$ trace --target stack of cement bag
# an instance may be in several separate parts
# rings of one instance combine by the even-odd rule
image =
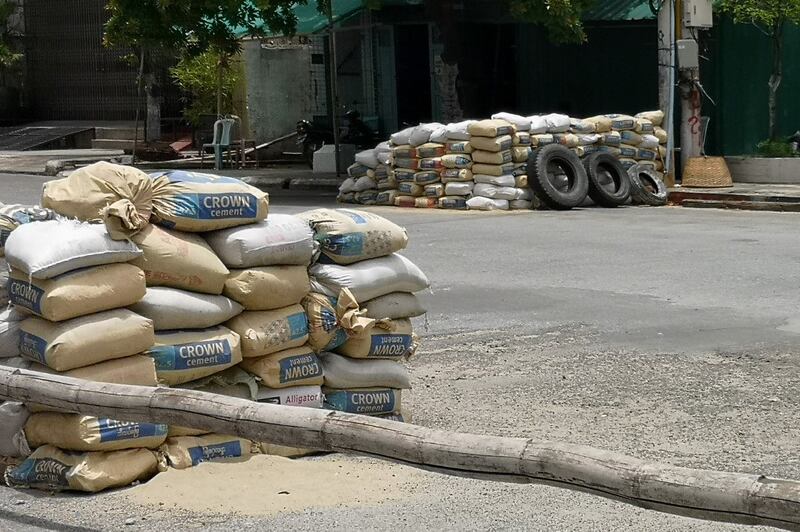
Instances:
[[[376,148],[362,151],[355,155],[356,162],[348,168],[348,177],[339,188],[338,201],[346,203],[355,203],[367,205],[382,204],[392,204],[386,203],[386,195],[378,196],[381,191],[387,191],[395,188],[391,172],[391,149],[388,142],[379,144]]]
[[[527,172],[528,160],[533,148],[533,140],[530,129],[532,124],[532,119],[509,113],[504,112],[493,115],[492,119],[506,120],[514,125],[516,132],[512,137],[513,141],[511,150],[514,167],[511,174],[514,178],[515,198],[509,201],[509,209],[514,210],[523,210],[532,208],[533,194],[527,183]],[[507,179],[507,183],[512,182]]]
[[[441,175],[444,165],[442,158],[445,153],[446,132],[443,124],[429,123],[406,129],[391,136],[393,168],[398,193],[394,201],[396,206],[429,208],[438,206],[438,198],[444,194],[444,187],[441,182]]]
[[[466,202],[471,196],[474,185],[473,174],[471,169],[473,165],[472,156],[473,148],[470,142],[471,136],[469,132],[469,126],[476,121],[470,120],[445,126],[447,139],[446,148],[446,154],[443,158],[445,168],[442,172],[442,182],[444,186],[444,195],[439,199],[438,208],[463,210],[467,208]]]
[[[478,210],[509,210],[509,200],[516,199],[517,191],[513,174],[515,167],[512,150],[516,128],[512,123],[502,119],[491,119],[475,122],[469,126],[470,140],[473,150],[472,155],[473,163],[472,170],[475,183],[472,193],[472,198],[467,201],[468,208]]]
[[[404,229],[379,216],[361,211],[320,209],[297,215],[310,223],[320,247],[321,255],[318,262],[310,268],[312,292],[303,302],[309,319],[310,346],[320,354],[324,371],[324,395],[327,408],[353,413],[375,415],[401,413],[401,390],[410,387],[407,371],[397,362],[412,355],[416,347],[410,319],[425,313],[414,293],[429,287],[428,280],[418,267],[397,252],[406,247],[408,239]]]

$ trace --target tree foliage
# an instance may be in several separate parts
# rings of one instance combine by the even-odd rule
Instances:
[[[730,14],[735,22],[754,24],[766,33],[771,34],[776,27],[788,22],[800,25],[800,0],[719,0],[716,7],[720,12]]]
[[[22,54],[15,52],[9,40],[10,35],[7,29],[8,20],[15,11],[17,6],[9,0],[0,0],[0,68],[7,69],[16,65],[22,58]]]
[[[565,43],[584,42],[586,38],[581,18],[583,13],[594,4],[595,0],[508,0],[510,13],[518,19],[543,26],[547,31],[551,41],[558,43]]]
[[[218,70],[221,58],[216,52],[208,51],[198,55],[184,57],[170,72],[180,88],[187,94],[192,96],[184,112],[184,116],[195,125],[199,124],[201,115],[216,112]],[[236,114],[233,98],[235,89],[241,78],[237,62],[226,62],[224,66],[221,88],[222,108]]]

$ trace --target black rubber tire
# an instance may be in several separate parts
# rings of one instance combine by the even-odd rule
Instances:
[[[589,182],[589,190],[588,195],[596,205],[606,207],[615,207],[625,204],[630,196],[631,187],[628,173],[616,157],[606,153],[592,153],[584,159],[584,166]],[[609,188],[613,184],[613,189]]]
[[[528,165],[529,185],[539,199],[550,208],[558,210],[568,210],[578,206],[587,198],[589,187],[589,181],[580,158],[572,151],[561,145],[551,144],[534,150],[529,157]],[[559,179],[559,184],[555,183]]]
[[[631,198],[633,203],[638,205],[661,206],[666,205],[668,193],[666,186],[658,174],[651,168],[637,164],[631,167],[628,171],[631,187]]]

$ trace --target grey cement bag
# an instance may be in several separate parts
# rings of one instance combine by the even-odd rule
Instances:
[[[310,263],[314,252],[313,232],[306,222],[292,215],[280,214],[271,214],[267,219],[254,224],[212,232],[205,235],[206,240],[227,267],[246,268],[258,266],[281,265],[306,265]]]
[[[366,317],[380,320],[385,319],[397,319],[415,317],[425,314],[427,311],[422,305],[416,295],[411,293],[399,292],[395,292],[364,302],[362,305],[366,312]]]
[[[411,389],[410,375],[407,369],[399,363],[387,360],[357,360],[332,353],[322,353],[320,357],[323,369],[325,387],[343,389],[350,388],[385,387],[399,389]]]
[[[129,307],[133,311],[153,321],[155,330],[186,329],[201,329],[215,326],[225,322],[238,315],[244,310],[242,305],[224,296],[197,293],[173,288],[161,287],[150,287],[139,302]]]

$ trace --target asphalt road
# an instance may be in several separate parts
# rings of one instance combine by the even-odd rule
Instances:
[[[487,213],[371,208],[408,228],[411,242],[407,253],[432,279],[428,318],[415,323],[424,343],[411,364],[414,388],[409,397],[417,424],[438,428],[490,434],[543,438],[586,444],[683,466],[729,470],[800,479],[798,454],[800,395],[800,282],[800,214],[658,208],[586,209],[569,212]],[[510,485],[424,474],[409,479],[396,501],[265,517],[220,517],[147,510],[129,504],[125,490],[95,497],[73,496],[47,497],[0,488],[0,521],[10,528],[51,528],[66,525],[110,530],[134,516],[133,528],[291,529],[472,530],[735,530],[739,527],[653,513],[591,496],[548,487]],[[0,202],[35,202],[44,178],[0,175]],[[333,206],[332,198],[282,193],[271,198],[274,212],[297,212],[315,206]],[[220,496],[235,496],[236,486],[220,486]]]

